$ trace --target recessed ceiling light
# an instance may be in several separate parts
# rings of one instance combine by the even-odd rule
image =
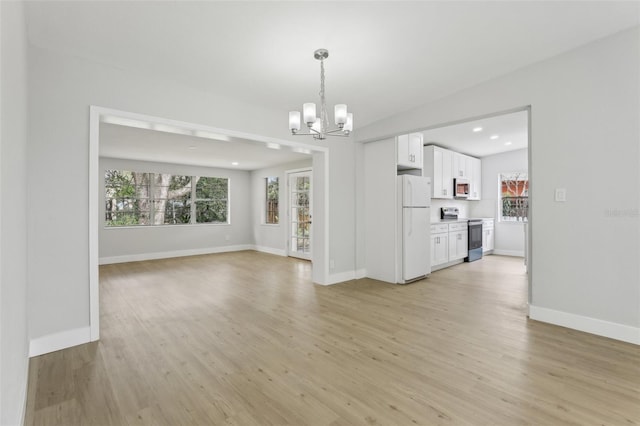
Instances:
[[[506,146],[508,146],[512,144],[512,142],[510,141],[508,141],[503,144]]]
[[[239,163],[237,162],[232,162],[231,164],[235,166],[239,165]]]
[[[198,148],[195,146],[189,146],[188,149],[191,150],[195,150]]]
[[[267,148],[272,149],[278,150],[281,149],[281,145],[277,143],[268,142],[266,145]]]
[[[481,127],[476,127],[472,129],[474,133],[475,132],[479,132],[483,130],[483,128]]]
[[[494,140],[499,138],[499,135],[495,135],[495,134],[489,137],[491,138],[489,139]]]

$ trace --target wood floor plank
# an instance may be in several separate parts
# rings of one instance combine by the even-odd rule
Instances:
[[[31,358],[26,425],[516,425],[640,425],[640,347],[530,320],[526,316],[526,273],[521,259],[495,256],[437,271],[428,278],[409,285],[396,286],[369,279],[357,280],[326,287],[310,283],[311,264],[305,261],[249,251],[102,266],[100,270],[101,341]]]

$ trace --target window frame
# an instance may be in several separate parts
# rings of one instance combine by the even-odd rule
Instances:
[[[231,178],[223,176],[211,176],[193,175],[181,173],[166,173],[128,170],[120,168],[104,168],[102,175],[103,179],[102,192],[103,199],[102,206],[105,210],[102,216],[103,226],[104,229],[115,229],[161,227],[210,226],[220,226],[231,225]],[[148,211],[149,219],[147,224],[108,225],[107,216],[107,202],[111,198],[107,196],[107,189],[106,180],[108,171],[115,171],[132,173],[144,173],[149,175],[149,195],[148,199],[149,209]],[[190,194],[189,198],[190,212],[189,223],[170,223],[154,224],[154,220],[156,209],[156,205],[155,190],[156,185],[154,176],[159,174],[169,174],[173,176],[181,176],[190,178]],[[197,181],[201,178],[213,178],[226,180],[227,189],[226,192],[226,221],[222,222],[197,222],[196,211],[196,189]],[[136,194],[129,199],[133,200],[137,200]]]
[[[530,197],[529,192],[529,179],[528,172],[502,172],[498,174],[498,203],[497,214],[499,223],[508,224],[517,224],[528,223],[529,207],[529,201]],[[504,201],[505,198],[522,198],[526,199],[526,215],[522,216],[505,216],[503,211]],[[505,197],[503,194],[503,183],[510,180],[521,181],[525,182],[523,190],[526,190],[526,196],[519,196]],[[514,218],[512,219],[514,220],[504,219],[508,217]]]
[[[263,178],[264,180],[264,184],[263,188],[264,192],[263,201],[263,206],[262,213],[263,217],[262,224],[268,226],[280,226],[280,180],[279,176],[267,176]],[[269,189],[270,179],[275,179],[275,183],[277,184],[277,193],[275,214],[276,222],[269,222],[268,219],[270,217],[269,202]]]

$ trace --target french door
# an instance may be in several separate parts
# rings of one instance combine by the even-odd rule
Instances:
[[[311,260],[312,215],[312,194],[311,190],[312,178],[312,170],[305,170],[288,173],[288,190],[289,194],[288,223],[289,232],[288,241],[288,255],[304,259]]]

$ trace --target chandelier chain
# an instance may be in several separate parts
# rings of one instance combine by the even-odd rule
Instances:
[[[326,130],[329,126],[328,119],[328,115],[326,110],[325,89],[325,77],[324,62],[321,58],[321,86],[319,96],[320,94],[320,108],[321,134],[324,134]]]

